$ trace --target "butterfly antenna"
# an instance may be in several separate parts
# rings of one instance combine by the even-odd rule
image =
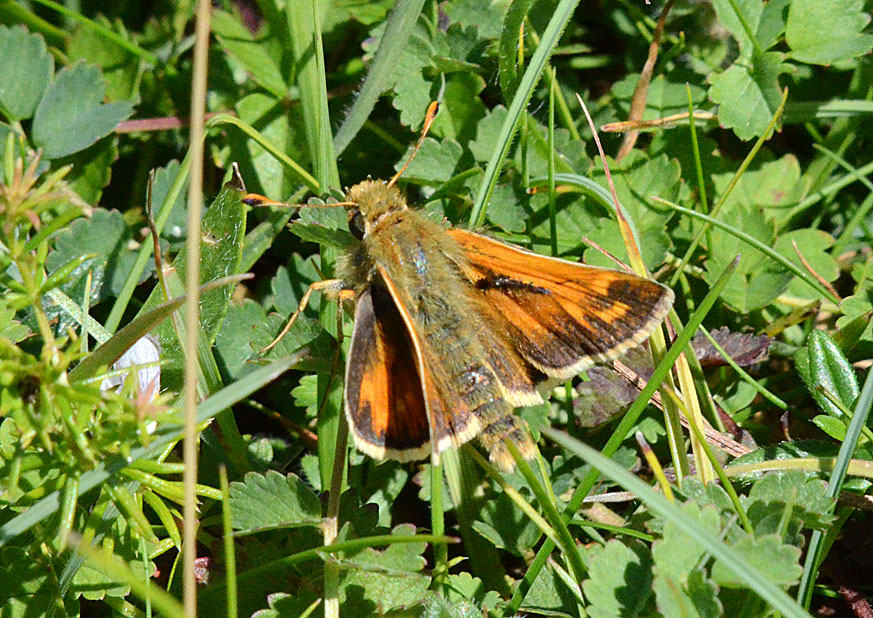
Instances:
[[[291,208],[300,208],[304,207],[311,208],[343,207],[355,205],[351,202],[334,202],[321,204],[291,203],[272,200],[265,196],[254,193],[247,193],[242,198],[243,203],[253,207],[268,207]]]
[[[394,185],[399,178],[407,168],[420,149],[427,134],[439,110],[439,101],[432,101],[428,108],[421,134],[412,153],[403,166],[391,179],[388,183],[389,187]]]

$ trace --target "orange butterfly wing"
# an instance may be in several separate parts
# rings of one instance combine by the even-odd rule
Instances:
[[[368,455],[380,459],[387,457],[401,461],[409,461],[424,458],[431,450],[431,438],[424,395],[418,372],[418,360],[402,317],[388,291],[379,285],[372,285],[360,295],[356,307],[353,333],[346,370],[345,387],[345,411],[357,448]]]
[[[527,362],[550,378],[567,379],[586,369],[596,362],[612,360],[646,339],[668,313],[673,301],[673,291],[652,280],[614,270],[580,264],[541,255],[465,230],[454,228],[447,232],[462,248],[468,263],[459,265],[467,278],[487,298],[483,305],[507,330],[509,339]]]

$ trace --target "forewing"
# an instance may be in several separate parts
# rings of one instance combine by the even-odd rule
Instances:
[[[418,361],[404,321],[388,291],[379,285],[372,285],[361,294],[357,302],[353,333],[346,370],[345,391],[345,408],[348,421],[357,447],[363,452],[378,459],[389,458],[402,461],[422,459],[430,452],[430,434],[422,384],[418,374]]]
[[[566,379],[598,362],[611,360],[645,340],[663,319],[673,304],[672,290],[654,281],[630,274],[544,256],[462,229],[450,229],[449,234],[463,249],[467,263],[458,265],[471,282],[485,297],[484,305],[495,320],[501,320],[518,352],[537,369],[550,377]]]

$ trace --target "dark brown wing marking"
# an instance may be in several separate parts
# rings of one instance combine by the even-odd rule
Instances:
[[[673,295],[671,290],[654,281],[618,271],[579,264],[536,254],[466,230],[452,229],[448,233],[463,249],[468,263],[459,265],[473,285],[483,293],[487,306],[494,316],[501,316],[510,339],[520,354],[537,369],[550,377],[566,379],[591,366],[594,362],[611,360],[645,340],[663,319],[672,305]]]

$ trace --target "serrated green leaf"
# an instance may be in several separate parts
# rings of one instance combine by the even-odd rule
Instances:
[[[733,235],[719,229],[711,230],[712,246],[710,250],[711,259],[707,261],[705,277],[711,284],[719,274],[737,255],[741,256],[740,263],[735,274],[724,290],[722,296],[723,300],[741,312],[745,313],[765,306],[785,290],[793,276],[779,264]],[[744,207],[738,207],[722,213],[720,217],[721,221],[746,233],[766,245],[772,245],[775,240],[775,232],[773,224],[765,219],[760,212]]]
[[[661,539],[655,541],[652,547],[652,555],[659,574],[670,574],[682,580],[698,565],[704,553],[704,547],[673,522],[668,520],[664,525]],[[685,513],[695,518],[702,528],[714,534],[718,532],[720,523],[719,510],[713,506],[707,506],[703,508],[692,502],[688,502],[681,507]]]
[[[296,596],[280,592],[267,595],[267,602],[270,609],[263,609],[254,613],[251,618],[298,618],[303,615],[307,609],[312,604],[312,600],[307,598],[302,600]]]
[[[342,615],[361,618],[382,614],[389,610],[415,603],[423,597],[430,584],[430,576],[421,573],[427,563],[422,555],[426,547],[424,543],[392,544],[384,550],[369,548],[346,554],[344,562],[355,567],[344,570],[340,588]],[[409,524],[402,524],[392,529],[392,535],[410,535],[415,533],[415,527]]]
[[[297,108],[285,109],[282,100],[263,93],[255,92],[240,99],[235,105],[236,112],[241,120],[256,128],[264,138],[285,152],[292,153],[295,159],[302,165],[308,165],[306,158],[306,149],[299,129],[302,124],[302,118]],[[259,144],[240,131],[228,131],[229,142],[232,154],[239,167],[241,175],[246,181],[247,190],[256,192],[279,199],[289,195],[297,188],[296,178],[287,167]]]
[[[30,118],[50,84],[54,67],[52,56],[48,52],[44,39],[39,35],[31,34],[22,26],[8,27],[0,25],[0,56],[3,60],[0,69],[0,109],[9,114],[8,120],[20,120]]]
[[[80,195],[84,201],[93,204],[99,203],[103,190],[111,181],[112,166],[119,157],[118,145],[115,140],[105,139],[98,142],[82,151],[55,161],[56,165],[72,165],[73,169],[66,178],[70,183],[70,187]]]
[[[480,37],[484,39],[492,39],[500,36],[507,3],[496,3],[489,0],[459,0],[446,5],[445,10],[452,23],[464,26],[472,26],[476,28]]]
[[[762,518],[758,514],[758,509],[765,509],[766,505],[777,504],[783,509],[790,509],[793,516],[799,518],[807,527],[822,528],[833,521],[834,500],[827,496],[827,486],[826,482],[804,471],[791,470],[778,473],[769,473],[753,484],[748,496],[744,498],[745,506],[751,520],[755,522]]]
[[[645,107],[641,120],[649,120],[680,113],[687,112],[689,101],[686,86],[690,89],[693,105],[698,107],[706,102],[706,91],[700,86],[674,82],[664,75],[657,75],[651,80],[645,101]],[[637,72],[627,75],[612,86],[611,92],[620,111],[620,116],[628,116],[631,103],[640,76]]]
[[[789,57],[800,62],[828,65],[843,60],[869,53],[873,45],[873,35],[862,32],[872,19],[863,0],[834,0],[824,3],[817,0],[792,0],[789,8],[786,29],[786,41],[791,50]]]
[[[478,93],[485,89],[485,80],[477,74],[465,70],[451,74],[446,80],[443,89],[443,98],[440,109],[431,129],[433,135],[443,138],[450,138],[461,143],[467,143],[475,136],[478,122],[486,116],[486,109]]]
[[[243,482],[234,482],[230,484],[230,503],[233,527],[238,533],[250,533],[279,528],[290,528],[302,526],[318,526],[321,521],[321,506],[317,496],[300,478],[293,474],[285,476],[271,469],[264,475],[252,472],[246,474]]]
[[[819,388],[836,397],[846,409],[852,409],[860,392],[860,388],[852,366],[836,344],[825,331],[816,329],[811,332],[808,341],[809,364],[811,381],[809,385],[812,396],[823,410],[836,418],[845,418],[844,414]]]
[[[746,536],[732,545],[732,549],[757,568],[771,582],[780,586],[786,586],[796,583],[799,579],[803,570],[799,562],[801,554],[801,549],[792,545],[785,544],[778,535],[773,534],[755,538]],[[712,568],[712,579],[716,584],[729,588],[742,588],[746,583],[720,561],[716,561]]]
[[[760,56],[739,59],[725,71],[711,76],[710,98],[719,105],[718,118],[721,125],[732,129],[740,139],[748,140],[762,135],[780,104],[781,94],[778,78],[780,73],[784,72],[783,54],[775,52],[768,52]]]
[[[723,616],[722,607],[717,595],[718,589],[705,575],[700,569],[696,569],[690,573],[685,581],[680,580],[675,574],[660,574],[656,576],[653,585],[657,600],[658,614],[667,618],[715,618]]]
[[[762,3],[757,0],[738,0],[734,3],[724,0],[714,0],[713,4],[720,21],[731,33],[738,42],[742,54],[747,58],[756,52],[751,40],[740,20],[743,19],[751,30],[759,51],[765,51],[775,43],[784,30],[789,0],[772,0],[766,3]],[[735,9],[739,10],[739,17]]]
[[[428,105],[433,99],[433,92],[434,84],[424,78],[421,71],[412,72],[402,80],[398,81],[394,88],[395,96],[392,103],[393,107],[400,112],[400,122],[412,130],[418,130],[422,125]]]
[[[582,583],[583,590],[589,603],[588,612],[592,618],[631,618],[642,614],[649,603],[652,589],[652,558],[644,544],[633,542],[628,546],[614,539],[607,542],[603,548],[589,556],[588,571],[589,578]]]
[[[112,132],[119,123],[129,117],[134,109],[129,102],[102,104],[106,86],[98,67],[83,63],[79,63],[69,68],[64,68],[56,75],[53,83],[40,102],[35,113],[32,130],[33,141],[43,150],[44,156],[50,159],[63,157],[84,149]]]
[[[384,91],[398,83],[398,80],[418,71],[429,63],[429,30],[420,23],[419,18],[425,0],[409,0],[401,2],[395,2],[384,28],[380,27],[379,46],[375,53],[371,68],[356,100],[344,120],[335,137],[335,147],[337,156],[342,153],[366,121],[378,98]],[[376,3],[363,3],[372,5]]]
[[[809,190],[809,179],[802,176],[800,163],[795,155],[789,153],[778,159],[761,163],[746,171],[738,181],[723,205],[725,212],[738,205],[760,209],[768,219],[773,220],[778,230],[786,222],[792,210]],[[718,196],[726,191],[734,176],[734,171],[712,176],[715,191]]]
[[[451,179],[455,174],[463,152],[461,145],[455,140],[448,138],[438,141],[432,138],[424,138],[421,148],[416,156],[410,163],[403,178],[407,180],[415,180],[427,184],[436,184],[443,183]],[[414,146],[412,144],[396,166],[398,170],[408,158]]]
[[[488,160],[496,144],[502,126],[505,120],[507,111],[501,104],[487,111],[486,115],[479,122],[476,131],[476,139],[468,143],[468,148],[477,160],[481,162]]]

